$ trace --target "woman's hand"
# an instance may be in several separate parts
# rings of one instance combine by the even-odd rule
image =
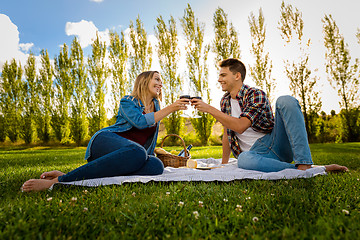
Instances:
[[[189,99],[178,99],[173,103],[162,109],[154,113],[155,122],[158,122],[173,112],[181,110],[185,110],[187,109],[187,105],[190,103]]]
[[[190,104],[190,100],[188,99],[182,98],[184,99],[179,99],[175,101],[175,102],[168,106],[172,108],[172,112],[173,112],[181,110],[187,110],[187,105]]]

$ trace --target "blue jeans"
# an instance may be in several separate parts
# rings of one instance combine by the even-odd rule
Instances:
[[[288,96],[280,96],[276,102],[275,123],[272,132],[257,140],[251,148],[250,151],[242,152],[238,157],[238,167],[240,168],[265,172],[274,172],[289,168],[295,169],[298,164],[313,164],[310,150],[308,142],[304,119],[299,103],[294,97]]]
[[[91,146],[91,150],[92,154],[88,160],[88,163],[58,178],[59,182],[66,182],[89,179],[107,177],[130,175],[155,175],[162,174],[164,169],[163,163],[159,159],[154,156],[148,155],[144,147],[134,142],[120,136],[112,132],[102,132],[96,136]]]

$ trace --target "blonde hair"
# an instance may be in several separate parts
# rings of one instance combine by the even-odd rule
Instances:
[[[139,100],[145,105],[147,101],[149,83],[153,77],[155,73],[160,73],[157,71],[147,71],[140,73],[137,77],[134,84],[133,90],[131,94],[131,96],[132,96]],[[162,99],[162,93],[161,91],[157,98],[159,101]]]

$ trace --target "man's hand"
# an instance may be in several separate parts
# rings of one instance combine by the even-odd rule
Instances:
[[[233,117],[224,113],[199,99],[191,99],[191,104],[198,110],[202,112],[209,113],[225,127],[234,131],[240,134],[242,134],[246,129],[250,127],[252,123],[251,122],[248,118],[244,117],[236,118],[238,117]]]
[[[213,107],[210,105],[204,102],[200,99],[192,99],[191,101],[191,105],[195,107],[198,110],[202,112],[209,113],[211,113],[211,110],[215,107]]]

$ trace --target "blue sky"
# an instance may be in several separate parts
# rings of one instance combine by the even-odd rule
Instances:
[[[296,57],[299,53],[288,47],[285,47],[279,33],[278,26],[281,0],[187,0],[150,0],[127,0],[100,0],[96,1],[86,0],[0,0],[0,68],[6,60],[15,58],[24,63],[30,50],[38,55],[41,49],[47,49],[52,59],[59,53],[61,45],[65,43],[69,45],[75,36],[79,37],[86,55],[90,55],[91,47],[91,40],[97,30],[105,41],[109,30],[124,31],[128,28],[130,20],[135,21],[137,16],[139,15],[149,35],[153,35],[157,17],[161,14],[166,21],[171,14],[177,19],[179,35],[183,34],[178,20],[183,16],[184,10],[189,2],[200,21],[204,22],[206,26],[206,39],[209,43],[213,37],[212,17],[218,5],[223,8],[239,33],[239,37],[242,60],[248,65],[253,63],[253,59],[250,53],[251,42],[248,21],[249,13],[254,12],[257,16],[260,6],[263,10],[267,28],[266,49],[270,54],[274,67],[272,77],[278,80],[277,95],[289,94],[288,83],[284,73],[284,60],[291,57]],[[327,113],[332,109],[339,110],[337,94],[329,85],[325,71],[324,60],[325,49],[323,45],[322,25],[321,20],[327,13],[332,15],[349,45],[352,58],[360,57],[360,45],[357,41],[355,35],[360,25],[360,0],[344,0],[340,1],[326,0],[288,0],[284,3],[289,3],[296,7],[303,13],[305,38],[311,38],[310,60],[312,68],[318,70],[315,74],[321,78],[319,89],[322,89],[323,108]],[[214,94],[214,105],[218,105],[218,100],[222,94],[216,87],[217,74],[211,54],[209,58],[210,73],[209,82]],[[246,84],[253,85],[251,78],[248,77]],[[155,59],[153,68],[159,68]],[[184,55],[180,61],[184,63]]]
[[[187,1],[170,1],[164,0],[150,1],[130,0],[132,1],[114,0],[105,0],[101,2],[96,2],[88,0],[35,0],[31,1],[25,0],[15,0],[9,1],[1,0],[0,9],[0,13],[7,15],[18,28],[20,40],[21,43],[34,43],[33,52],[38,52],[42,49],[47,49],[51,55],[58,53],[60,45],[64,43],[70,43],[74,36],[68,36],[65,31],[66,22],[79,22],[82,20],[91,21],[95,24],[99,31],[103,31],[107,29],[114,29],[118,31],[124,30],[129,26],[130,20],[134,21],[139,14],[145,27],[149,33],[153,32],[156,18],[159,14],[169,15],[170,13],[179,16],[182,14],[186,6]]]

